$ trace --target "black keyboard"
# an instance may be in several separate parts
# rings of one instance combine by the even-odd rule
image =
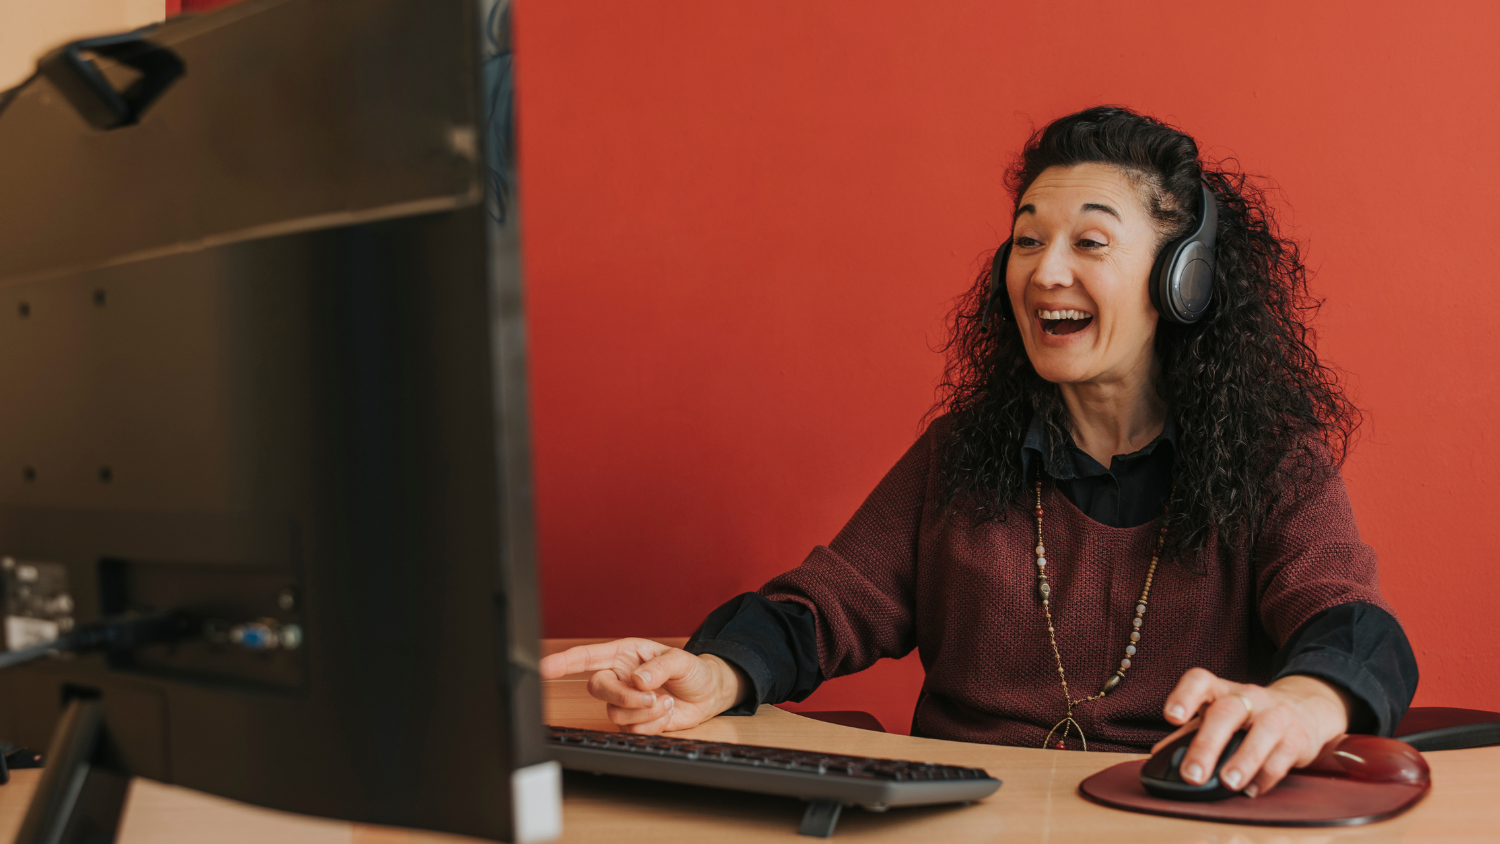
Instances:
[[[814,802],[803,821],[803,834],[829,836],[842,805],[858,805],[877,812],[893,807],[975,801],[995,792],[1002,783],[981,769],[911,761],[832,754],[662,736],[653,736],[550,726],[548,738],[555,757],[565,769],[796,797]]]

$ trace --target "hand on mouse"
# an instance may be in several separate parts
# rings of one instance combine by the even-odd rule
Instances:
[[[1187,731],[1199,730],[1180,766],[1182,778],[1197,785],[1208,779],[1231,734],[1246,727],[1249,731],[1238,751],[1225,764],[1219,776],[1225,787],[1253,797],[1271,790],[1292,768],[1308,766],[1326,744],[1347,732],[1351,702],[1346,693],[1317,678],[1298,675],[1285,677],[1266,687],[1227,681],[1200,667],[1187,671],[1167,699],[1163,712],[1169,722],[1180,727],[1152,748],[1153,753]]]
[[[651,734],[691,728],[736,705],[752,686],[738,668],[713,655],[696,655],[646,639],[632,638],[597,644],[579,646],[542,658],[539,671],[545,680],[587,671],[595,672],[588,682],[588,692],[606,703],[606,716],[625,732]]]

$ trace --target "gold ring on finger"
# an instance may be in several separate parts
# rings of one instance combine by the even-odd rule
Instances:
[[[1254,709],[1251,700],[1245,695],[1241,693],[1234,693],[1233,696],[1241,700],[1246,710],[1246,722],[1252,721],[1254,714]]]

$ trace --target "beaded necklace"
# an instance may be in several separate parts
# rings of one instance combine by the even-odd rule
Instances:
[[[1054,625],[1050,612],[1050,588],[1045,569],[1047,564],[1042,534],[1044,510],[1042,506],[1042,480],[1035,481],[1037,540],[1035,552],[1038,575],[1038,590],[1046,619],[1048,632],[1067,706],[1066,716],[1049,731],[1042,747],[1047,747],[1058,730],[1062,730],[1055,748],[1065,750],[1065,742],[1071,731],[1077,730],[1084,751],[1087,751],[1087,741],[1080,726],[1073,717],[1074,709],[1078,705],[1103,698],[1122,683],[1136,653],[1141,637],[1141,629],[1151,586],[1167,530],[1164,524],[1159,534],[1140,597],[1136,604],[1132,627],[1120,666],[1106,681],[1100,691],[1088,697],[1076,700],[1071,697],[1055,636]],[[1173,495],[1169,492],[1167,507]]]

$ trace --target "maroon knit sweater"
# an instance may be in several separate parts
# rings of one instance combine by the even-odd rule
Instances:
[[[961,507],[940,514],[939,444],[947,420],[939,420],[901,458],[830,544],[817,547],[800,566],[771,580],[759,591],[771,600],[801,602],[815,613],[820,667],[825,679],[849,674],[917,648],[927,675],[913,718],[912,733],[944,739],[1037,747],[1067,711],[1036,585],[1034,516],[1014,511],[1002,521],[977,524]],[[1391,610],[1379,594],[1376,555],[1359,537],[1342,479],[1334,472],[1324,481],[1305,485],[1273,506],[1250,555],[1212,540],[1189,566],[1164,560],[1157,567],[1137,653],[1122,685],[1105,697],[1074,709],[1091,750],[1142,751],[1165,735],[1164,700],[1185,671],[1197,665],[1231,681],[1267,683],[1273,652],[1315,613],[1356,600]],[[1120,665],[1160,520],[1133,528],[1117,529],[1093,522],[1050,485],[1044,490],[1044,535],[1057,643],[1074,699],[1093,695]]]

